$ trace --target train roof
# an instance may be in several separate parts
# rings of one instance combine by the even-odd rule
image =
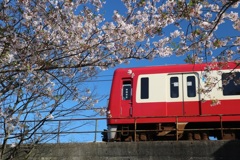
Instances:
[[[205,70],[207,66],[211,67],[211,70],[217,70],[236,69],[240,69],[240,63],[234,62],[230,62],[226,63],[211,63],[193,64],[180,64],[170,65],[152,66],[137,67],[131,68],[119,68],[115,70],[115,74],[124,74],[128,72],[129,70],[134,73],[137,74],[145,74],[164,73],[179,73],[190,72],[203,71]]]

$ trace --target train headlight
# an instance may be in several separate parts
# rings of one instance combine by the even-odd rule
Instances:
[[[110,118],[112,117],[110,110],[108,110],[107,113],[107,117]]]

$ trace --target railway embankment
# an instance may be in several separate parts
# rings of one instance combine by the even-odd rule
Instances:
[[[240,160],[240,141],[235,140],[233,141],[189,141],[167,142],[166,141],[162,142],[123,142],[101,143],[80,143],[58,144],[46,144],[38,145],[32,152],[32,156],[28,159],[35,160]]]

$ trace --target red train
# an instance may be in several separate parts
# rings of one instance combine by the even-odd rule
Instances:
[[[157,66],[136,68],[124,69],[117,69],[114,74],[112,84],[108,108],[108,122],[107,120],[108,129],[104,137],[104,141],[144,141],[167,140],[208,140],[210,136],[219,139],[240,139],[240,84],[240,66],[235,62],[224,64],[216,63],[217,67],[208,72],[205,71],[209,64],[193,64],[162,66]],[[217,102],[218,99],[221,102],[215,106],[212,105],[213,101]],[[206,75],[211,73],[212,80]],[[214,85],[213,90],[207,87]],[[203,88],[206,92],[200,92]],[[221,70],[218,69],[221,64]]]

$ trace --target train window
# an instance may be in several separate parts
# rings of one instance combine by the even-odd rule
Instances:
[[[179,96],[179,84],[178,77],[171,77],[170,80],[170,94],[171,98],[178,98]]]
[[[122,94],[122,99],[125,100],[130,100],[131,98],[132,91],[131,87],[132,89],[131,85],[131,81],[123,81]]]
[[[187,96],[190,97],[195,97],[196,95],[196,87],[195,80],[195,76],[188,76],[187,79]]]
[[[149,79],[150,78],[144,77],[142,78],[141,79],[141,99],[148,99],[149,97]]]
[[[222,78],[223,94],[224,96],[239,95],[240,95],[240,73],[238,72],[235,72],[231,73],[224,73],[222,74]]]

